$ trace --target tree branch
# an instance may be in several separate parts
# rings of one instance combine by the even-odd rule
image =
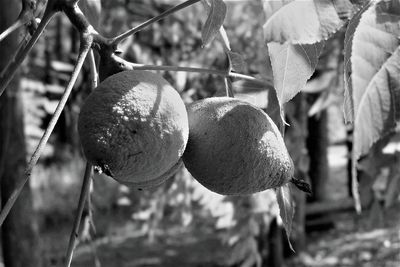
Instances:
[[[51,9],[46,9],[42,19],[38,27],[29,41],[26,46],[21,46],[15,54],[7,64],[7,65],[1,73],[0,76],[0,97],[13,77],[16,71],[23,61],[29,52],[35,44],[43,32],[45,28],[52,18],[57,12]]]
[[[73,254],[75,248],[77,243],[77,239],[79,235],[79,228],[82,216],[83,211],[85,206],[86,198],[88,194],[90,187],[91,178],[93,174],[93,169],[91,164],[87,162],[84,176],[80,194],[79,199],[78,206],[75,217],[73,227],[71,233],[67,250],[66,255],[66,259],[65,266],[68,267],[71,265]]]
[[[111,43],[115,45],[119,43],[123,40],[132,35],[140,31],[146,27],[170,15],[178,11],[194,4],[202,0],[188,0],[171,8],[167,10],[159,15],[148,20],[137,26],[118,36],[112,39],[111,38]]]
[[[0,213],[0,226],[2,225],[8,214],[21,192],[25,184],[31,176],[31,173],[39,158],[57,122],[66,103],[76,81],[79,73],[83,65],[85,59],[90,49],[91,45],[93,41],[91,36],[81,36],[81,44],[80,51],[75,67],[68,84],[61,99],[60,100],[52,117],[42,137],[31,158],[25,171],[25,177],[17,185],[17,186],[5,204],[3,208]]]
[[[14,31],[18,29],[20,27],[24,25],[24,22],[20,19],[19,19],[16,21],[11,25],[4,31],[0,34],[0,42],[10,34]]]

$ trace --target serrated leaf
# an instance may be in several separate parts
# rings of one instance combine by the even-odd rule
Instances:
[[[324,44],[320,43],[308,45],[297,45],[273,43],[268,43],[269,52],[274,78],[274,85],[277,92],[277,96],[281,105],[287,102],[291,99],[305,87],[307,81],[314,72],[318,62],[318,58],[322,50]]]
[[[353,164],[352,175],[352,188],[355,199],[357,211],[361,210],[360,202],[358,194],[356,164],[359,157],[367,152],[375,142],[395,128],[400,124],[400,50],[399,46],[400,42],[398,37],[400,34],[400,0],[392,0],[388,1],[374,2],[362,16],[359,24],[353,38],[352,53],[351,59],[352,63],[352,79],[354,111],[355,117],[354,122],[353,143],[352,160]]]
[[[298,44],[311,44],[326,40],[341,28],[345,22],[344,9],[352,9],[352,4],[347,0],[303,0],[301,1],[294,1],[289,3],[281,8],[269,18],[264,27],[265,42],[272,42]]]
[[[355,115],[357,114],[360,102],[368,86],[381,68],[398,47],[400,43],[398,38],[400,31],[400,26],[399,19],[400,11],[393,6],[388,9],[384,6],[389,2],[379,2],[370,6],[367,11],[363,13],[356,31],[353,38],[351,59],[353,98]],[[399,4],[398,0],[390,2]]]
[[[355,111],[353,155],[355,162],[359,156],[366,153],[377,140],[390,130],[395,128],[400,119],[400,42],[398,36],[400,36],[400,1],[397,0],[374,3],[362,16],[359,25],[353,38],[352,55],[352,79],[354,110]]]
[[[395,52],[383,65],[380,70],[376,73],[363,94],[355,117],[354,128],[353,154],[356,161],[362,155],[366,153],[376,141],[391,131],[395,129],[400,122],[400,46]]]
[[[223,24],[226,14],[227,9],[225,3],[221,0],[212,0],[211,5],[207,19],[203,27],[202,32],[202,38],[203,46],[205,46],[211,42],[215,37],[218,33],[220,28]]]
[[[276,189],[276,193],[277,201],[279,208],[280,212],[280,216],[282,220],[287,236],[290,248],[294,251],[290,241],[290,234],[291,232],[295,209],[295,204],[291,191],[290,185],[289,183]]]
[[[101,0],[79,0],[78,4],[84,14],[92,26],[93,26],[97,31],[100,25],[101,5]]]

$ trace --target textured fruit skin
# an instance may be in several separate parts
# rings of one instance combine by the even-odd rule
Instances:
[[[156,186],[173,174],[172,170],[176,169],[180,164],[180,159],[184,151],[188,138],[188,120],[185,106],[177,91],[164,79],[160,75],[145,71],[125,71],[113,75],[104,80],[86,99],[81,109],[78,122],[78,129],[84,153],[88,161],[101,168],[104,172],[120,182],[129,186],[143,188]]]
[[[210,190],[223,195],[246,195],[281,186],[286,183],[293,177],[294,167],[279,130],[267,114],[260,109],[246,102],[232,98],[224,97],[213,97],[194,102],[188,106],[189,130],[189,140],[183,158],[184,164],[193,177]]]

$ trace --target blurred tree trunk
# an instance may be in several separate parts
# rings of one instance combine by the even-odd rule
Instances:
[[[295,166],[295,170],[294,177],[309,182],[310,178],[308,175],[309,167],[309,154],[306,146],[306,142],[308,133],[308,127],[307,102],[303,93],[299,93],[291,102],[287,108],[287,114],[291,127],[288,127],[285,136],[285,141]],[[299,252],[305,249],[306,241],[305,224],[306,194],[293,186],[292,187],[293,198],[296,204],[291,235],[291,239],[295,251]],[[293,254],[288,247],[286,248],[287,254]]]
[[[18,73],[8,87],[6,91],[0,98],[0,180],[1,198],[2,206],[7,201],[17,182],[23,178],[26,165],[26,149],[25,138],[23,128],[23,111],[19,89],[19,79]],[[4,263],[6,267],[41,266],[39,259],[39,251],[37,233],[37,229],[34,218],[31,192],[29,184],[25,187],[10,213],[2,226],[1,238],[2,242]],[[0,31],[2,31],[17,18],[19,10],[19,1],[0,0]],[[0,43],[0,71],[4,68],[6,63],[15,50],[18,44],[18,32],[8,37]]]
[[[329,176],[329,170],[328,159],[327,155],[329,142],[328,139],[328,128],[327,130],[328,115],[326,110],[322,110],[318,115],[310,117],[308,120],[308,130],[307,147],[309,152],[310,158],[310,169],[309,174],[311,182],[313,193],[309,200],[314,201],[319,201],[326,200],[327,193],[326,188],[327,183]]]
[[[295,171],[294,176],[299,179],[309,182],[308,171],[308,156],[306,147],[307,129],[307,104],[304,96],[301,92],[291,101],[285,107],[288,123],[292,126],[287,128],[285,135],[285,143],[295,166]],[[269,244],[268,248],[269,252],[269,256],[263,266],[274,267],[279,267],[283,266],[284,258],[294,254],[289,247],[286,234],[282,225],[275,220],[270,225],[268,238]],[[306,248],[305,217],[306,197],[305,193],[292,186],[292,192],[294,200],[296,204],[295,211],[290,239],[294,249],[297,253],[302,251]]]
[[[263,267],[278,267],[283,266],[284,260],[284,247],[283,242],[287,242],[284,231],[282,225],[281,225],[277,223],[277,219],[276,218],[271,222],[268,236],[269,244],[268,248],[269,252],[269,256],[267,260],[268,261],[263,262]]]

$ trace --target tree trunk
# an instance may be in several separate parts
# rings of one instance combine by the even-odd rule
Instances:
[[[287,144],[289,152],[293,160],[295,167],[295,171],[294,176],[299,179],[309,182],[308,169],[309,155],[306,146],[306,141],[308,132],[307,127],[308,123],[307,118],[307,104],[304,94],[300,93],[291,101],[292,108],[292,112],[290,120],[291,127],[288,127],[285,136],[285,141]],[[305,224],[306,194],[299,190],[295,189],[292,190],[294,199],[296,204],[291,235],[291,239],[294,249],[299,252],[305,249],[306,241]],[[292,252],[287,248],[287,252],[292,256]]]
[[[0,98],[0,183],[2,206],[7,201],[17,182],[23,178],[26,165],[26,151],[25,138],[23,128],[23,110],[19,90],[19,79],[18,73],[8,87],[6,91]],[[1,233],[4,263],[6,267],[40,266],[37,233],[37,229],[34,218],[31,191],[28,183],[25,187],[10,213],[2,226]],[[0,0],[0,31],[2,31],[16,19],[19,11],[19,1]],[[0,43],[0,71],[3,69],[10,56],[16,49],[18,42],[18,33],[14,33]]]
[[[288,122],[291,126],[286,129],[285,136],[285,143],[295,166],[295,177],[309,182],[308,171],[308,156],[306,148],[307,126],[307,121],[306,102],[303,94],[301,93],[286,105],[286,113]],[[286,234],[282,225],[278,224],[275,219],[270,226],[268,238],[269,247],[269,256],[265,266],[274,267],[278,267],[282,266],[285,257],[288,257],[294,254],[289,247]],[[304,250],[306,245],[305,222],[306,198],[305,193],[293,187],[293,197],[296,204],[295,211],[290,239],[295,251],[299,252]]]
[[[268,248],[269,254],[268,260],[264,266],[274,267],[278,267],[283,266],[284,260],[284,247],[283,242],[288,242],[284,238],[283,227],[277,223],[277,219],[275,219],[271,222],[268,236],[269,244]]]
[[[328,140],[328,133],[327,124],[328,118],[327,111],[325,110],[320,112],[320,114],[309,118],[308,123],[309,134],[307,140],[307,147],[309,152],[310,158],[310,169],[309,174],[311,182],[313,193],[309,200],[313,201],[320,201],[325,200],[327,195],[326,186],[328,180],[329,174],[329,169],[327,153],[329,141]]]

